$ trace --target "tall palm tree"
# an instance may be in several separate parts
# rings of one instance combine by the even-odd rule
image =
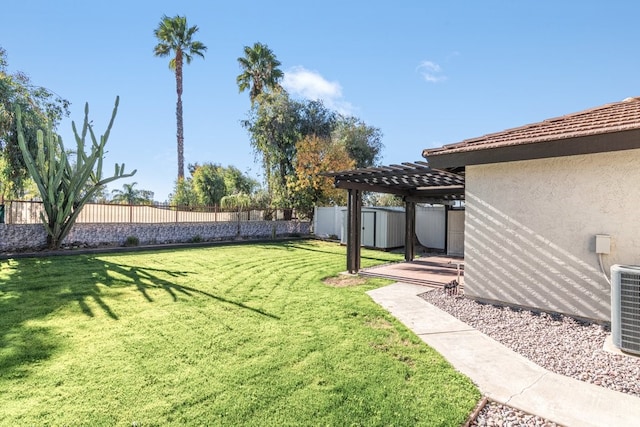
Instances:
[[[249,88],[249,93],[252,106],[260,94],[268,90],[280,89],[279,81],[283,78],[284,74],[278,67],[282,64],[276,58],[275,54],[264,44],[257,42],[252,47],[244,46],[244,57],[239,57],[238,60],[242,73],[238,75],[236,81],[241,93]]]
[[[183,62],[190,64],[194,56],[199,56],[204,58],[204,53],[208,48],[201,42],[192,40],[193,35],[199,30],[197,26],[188,27],[186,17],[181,16],[169,17],[164,14],[158,26],[154,31],[154,35],[158,39],[158,43],[154,48],[154,55],[160,57],[166,57],[173,53],[173,55],[169,62],[169,68],[175,71],[177,98],[176,112],[177,126],[178,175],[178,180],[184,179],[184,141],[182,97],[183,87]]]

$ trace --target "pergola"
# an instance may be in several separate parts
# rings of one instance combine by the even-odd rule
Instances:
[[[357,273],[360,269],[360,258],[362,191],[393,194],[402,197],[405,204],[405,261],[412,261],[415,256],[415,203],[431,203],[444,204],[447,210],[453,201],[464,200],[464,169],[446,171],[431,169],[427,163],[422,161],[417,162],[371,168],[358,169],[346,171],[326,173],[322,175],[334,177],[334,184],[336,188],[346,189],[348,193],[347,246],[347,270],[351,273]]]

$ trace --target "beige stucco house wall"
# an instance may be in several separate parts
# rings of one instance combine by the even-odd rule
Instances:
[[[640,264],[640,153],[640,149],[622,151],[470,166],[466,167],[465,260],[465,293],[473,297],[544,309],[592,319],[610,321],[610,287],[601,272],[595,250],[595,234],[611,235],[611,253],[603,257],[605,272],[613,263]]]

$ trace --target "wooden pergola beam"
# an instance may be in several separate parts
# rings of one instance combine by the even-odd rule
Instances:
[[[343,189],[356,189],[364,191],[394,194],[401,196],[407,196],[410,194],[409,191],[401,188],[392,189],[386,186],[379,185],[375,185],[363,183],[357,183],[345,181],[339,181],[335,183],[335,187]]]

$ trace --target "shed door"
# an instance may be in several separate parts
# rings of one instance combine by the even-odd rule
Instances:
[[[376,212],[362,212],[362,223],[361,244],[365,246],[371,247],[375,247],[376,239],[375,233],[376,217]]]
[[[447,249],[447,255],[458,256],[464,256],[464,210],[452,210],[448,212]]]

